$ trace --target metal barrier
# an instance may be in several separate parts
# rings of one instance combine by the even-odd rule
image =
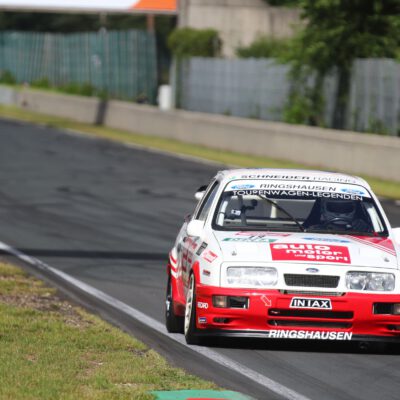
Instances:
[[[19,83],[34,83],[45,85],[47,80],[53,86],[84,85],[93,87],[99,94],[106,93],[114,98],[155,103],[157,84],[157,69],[155,39],[154,35],[143,31],[108,31],[104,30],[96,33],[60,34],[13,32],[0,32],[0,70],[10,72]]]
[[[178,71],[176,90],[180,107],[186,110],[228,115],[274,121],[283,121],[283,111],[288,99],[291,82],[288,76],[289,66],[277,63],[274,59],[231,59],[199,58],[195,57],[182,63]],[[384,133],[394,135],[400,135],[400,63],[390,59],[364,59],[355,61],[353,65],[351,88],[348,108],[347,129],[352,130]],[[337,77],[333,74],[326,78],[324,83],[325,117],[325,125],[330,128],[334,109],[334,100],[336,95]]]

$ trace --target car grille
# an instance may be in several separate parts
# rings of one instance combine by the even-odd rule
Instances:
[[[314,318],[325,319],[352,319],[354,314],[350,311],[345,311],[309,310],[280,309],[275,309],[271,308],[268,312],[269,316],[274,316],[275,318],[280,317]]]
[[[345,295],[345,293],[343,292],[339,292],[321,291],[301,290],[280,290],[280,293],[287,295],[308,295],[319,296],[340,297]]]
[[[340,277],[338,276],[313,275],[290,274],[284,274],[285,282],[287,286],[315,287],[324,288],[336,288],[338,285]]]

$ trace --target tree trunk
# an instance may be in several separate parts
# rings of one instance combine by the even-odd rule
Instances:
[[[317,72],[313,89],[312,89],[310,98],[313,111],[309,117],[309,124],[312,126],[324,126],[324,99],[323,90],[324,78],[324,74],[320,72]]]
[[[346,67],[339,67],[338,72],[338,84],[336,97],[335,101],[333,118],[332,123],[332,127],[335,129],[346,129],[347,106],[349,97],[351,72],[350,68]]]

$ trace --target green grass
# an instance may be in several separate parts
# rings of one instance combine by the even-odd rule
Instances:
[[[131,143],[174,153],[189,155],[231,166],[248,167],[289,168],[294,168],[307,169],[312,168],[321,169],[319,165],[313,166],[307,166],[302,164],[279,160],[213,149],[207,147],[194,145],[170,139],[132,133],[100,126],[91,125],[77,122],[67,119],[35,113],[15,107],[7,106],[0,106],[0,117],[12,118],[29,122],[42,124],[61,129],[68,129],[78,131],[99,137],[118,141],[126,143]],[[400,183],[361,175],[365,179],[369,182],[375,193],[381,196],[394,199],[400,199]]]
[[[13,266],[0,263],[0,398],[13,400],[24,399],[92,399],[131,399],[144,400],[154,398],[148,391],[159,390],[204,389],[216,389],[215,385],[201,380],[169,365],[161,356],[133,338],[99,319],[57,298],[54,291]]]

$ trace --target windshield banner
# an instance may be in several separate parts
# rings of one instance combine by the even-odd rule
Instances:
[[[363,197],[371,197],[366,189],[358,185],[321,183],[314,183],[294,181],[290,182],[286,181],[239,180],[233,181],[227,184],[225,191],[232,191],[234,195],[259,195],[269,197],[313,197],[333,198],[347,200],[358,200],[362,201]]]

